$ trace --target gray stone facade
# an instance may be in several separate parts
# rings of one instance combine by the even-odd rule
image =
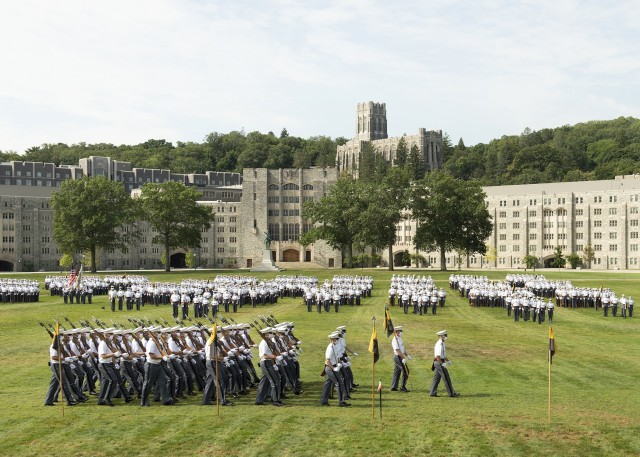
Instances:
[[[417,146],[423,158],[425,171],[440,170],[442,166],[442,130],[428,130],[421,127],[416,135],[406,135],[402,137],[388,138],[387,133],[386,104],[382,103],[367,102],[358,104],[356,120],[356,136],[345,144],[337,147],[336,162],[338,172],[345,171],[357,175],[360,155],[364,142],[371,142],[377,154],[383,155],[385,160],[391,163],[395,163],[397,147],[401,138],[405,139],[408,152],[413,146]]]

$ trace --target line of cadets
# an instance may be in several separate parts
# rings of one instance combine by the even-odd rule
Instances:
[[[26,279],[8,279],[0,279],[0,302],[3,303],[28,302],[39,302],[39,285],[38,281]]]
[[[249,334],[250,324],[235,324],[217,328],[215,337],[203,326],[163,328],[159,326],[139,327],[134,329],[100,328],[93,329],[86,327],[63,331],[57,339],[53,339],[50,348],[50,366],[52,375],[45,401],[46,406],[53,405],[61,388],[60,375],[62,370],[62,390],[68,406],[89,400],[88,394],[97,395],[97,405],[112,406],[114,398],[123,398],[126,403],[131,402],[136,394],[142,406],[150,406],[149,397],[152,390],[154,401],[161,401],[165,405],[172,405],[188,395],[196,395],[196,390],[202,391],[202,405],[213,404],[217,395],[221,405],[231,405],[229,397],[237,398],[260,384],[256,402],[263,398],[264,381],[259,378],[254,367],[251,348],[256,347]],[[285,387],[301,394],[299,375],[300,371],[295,351],[301,343],[292,336],[293,324],[289,322],[272,327],[271,346],[277,353],[276,367],[282,367],[277,399],[284,398]]]
[[[321,375],[325,377],[322,392],[320,404],[323,406],[330,406],[329,399],[334,397],[334,389],[336,389],[338,394],[338,406],[343,407],[348,407],[352,405],[346,401],[351,399],[351,393],[356,391],[358,384],[355,383],[351,365],[349,353],[357,356],[358,354],[350,349],[347,345],[346,340],[346,326],[339,326],[335,331],[328,335],[330,342],[325,351],[325,363]]]
[[[323,311],[327,313],[333,308],[335,312],[339,312],[340,307],[346,305],[355,306],[360,306],[362,298],[371,297],[374,282],[372,276],[359,276],[337,275],[330,281],[327,278],[322,285],[314,284],[304,286],[303,291],[303,302],[309,313],[315,309],[319,314]]]
[[[418,275],[396,275],[394,274],[391,279],[391,284],[388,292],[390,308],[397,305],[403,309],[405,315],[412,309],[414,314],[425,315],[431,310],[431,314],[435,315],[438,307],[444,307],[446,300],[446,292],[443,288],[437,289],[432,278]]]

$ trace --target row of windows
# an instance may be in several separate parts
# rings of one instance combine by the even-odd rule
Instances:
[[[268,216],[272,216],[275,217],[280,216],[280,213],[282,213],[282,216],[300,216],[300,210],[298,209],[284,209],[280,210],[276,209],[269,209],[268,212]]]

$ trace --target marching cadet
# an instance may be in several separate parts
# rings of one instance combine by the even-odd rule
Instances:
[[[442,330],[436,333],[439,338],[434,347],[434,360],[432,366],[434,374],[430,390],[430,397],[438,397],[437,390],[440,380],[444,378],[445,385],[447,392],[450,397],[458,397],[460,394],[456,392],[453,388],[449,374],[445,364],[451,365],[452,362],[447,358],[446,354],[445,341],[447,338],[447,330]]]
[[[631,296],[629,296],[627,300],[629,318],[632,318],[633,312],[634,302]]]
[[[395,305],[396,290],[392,284],[388,292],[389,298],[389,306],[392,307]]]
[[[621,316],[626,319],[627,315],[627,299],[626,299],[624,294],[623,294],[620,299],[619,301],[621,313]]]
[[[550,298],[547,304],[547,308],[548,318],[549,324],[553,324],[554,304],[553,302]]]
[[[337,406],[344,407],[352,406],[345,401],[346,391],[344,381],[340,373],[341,365],[338,359],[335,346],[338,342],[339,336],[339,332],[334,332],[327,336],[331,340],[325,351],[325,359],[324,374],[325,378],[323,386],[322,395],[320,404],[324,406],[329,406],[329,397],[335,385],[338,391],[339,405]]]
[[[189,314],[189,306],[191,301],[191,297],[185,291],[181,294],[182,314],[182,319],[187,319]]]
[[[110,406],[114,406],[110,399],[112,395],[118,389],[124,398],[127,404],[133,400],[126,389],[122,380],[116,371],[115,366],[115,360],[120,358],[123,354],[117,349],[114,351],[111,347],[110,337],[110,332],[102,331],[104,333],[98,346],[98,350],[100,381],[101,384],[98,401],[98,405]],[[111,333],[121,332],[122,331],[114,330]]]
[[[69,382],[64,371],[62,371],[62,381],[60,377],[60,363],[62,363],[64,358],[62,353],[60,340],[62,336],[56,336],[52,341],[49,350],[49,364],[52,374],[51,380],[46,395],[44,405],[47,406],[54,406],[54,402],[56,401],[57,392],[61,389],[67,402],[67,406],[73,406],[77,404],[77,400],[71,391]]]
[[[167,382],[162,365],[162,361],[168,362],[169,358],[162,355],[161,351],[156,342],[155,338],[150,335],[155,329],[149,329],[149,337],[146,344],[145,351],[146,355],[145,372],[141,398],[141,407],[147,407],[151,406],[148,399],[151,388],[154,388],[156,395],[161,395],[163,404],[166,405],[172,405],[174,403],[167,389]]]
[[[121,311],[123,310],[123,302],[125,293],[124,292],[122,288],[123,287],[120,287],[117,292],[118,306],[118,310]]]
[[[282,355],[276,356],[270,345],[268,340],[271,336],[273,332],[273,328],[267,327],[259,331],[263,339],[259,345],[259,354],[260,360],[259,364],[262,374],[259,385],[255,405],[263,405],[269,393],[274,406],[284,406],[280,399],[281,391],[280,376],[276,362],[282,360]]]
[[[439,303],[440,307],[444,307],[445,306],[446,296],[446,291],[443,289],[445,288],[440,288],[439,292],[438,293]]]
[[[173,314],[173,319],[178,318],[179,308],[181,297],[176,288],[175,290],[173,290],[170,296],[170,301],[172,306]]]
[[[403,342],[402,335],[402,326],[394,326],[394,336],[392,339],[392,346],[394,353],[394,371],[391,384],[391,391],[397,391],[401,373],[402,375],[402,383],[399,391],[410,392],[406,387],[409,374],[408,372],[407,361],[410,360],[410,356],[406,352]]]
[[[202,405],[209,405],[217,394],[221,405],[230,407],[233,403],[226,400],[226,393],[227,387],[226,383],[227,375],[224,369],[223,361],[224,357],[218,343],[217,335],[212,334],[207,341],[205,346],[206,366],[207,374],[203,394]]]
[[[112,313],[113,312],[115,312],[115,305],[116,301],[117,293],[115,290],[114,286],[111,286],[109,292],[109,299]]]

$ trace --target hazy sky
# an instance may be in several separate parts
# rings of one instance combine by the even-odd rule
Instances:
[[[416,133],[418,128],[443,129],[456,143],[461,136],[468,146],[504,135],[597,119],[609,119],[621,116],[640,116],[640,8],[635,1],[512,1],[406,1],[208,0],[4,1],[0,7],[0,151],[21,151],[46,142],[136,144],[151,139],[201,142],[208,133],[241,130],[279,133],[284,127],[294,136],[354,137],[356,103],[366,101],[386,102],[389,136]]]

